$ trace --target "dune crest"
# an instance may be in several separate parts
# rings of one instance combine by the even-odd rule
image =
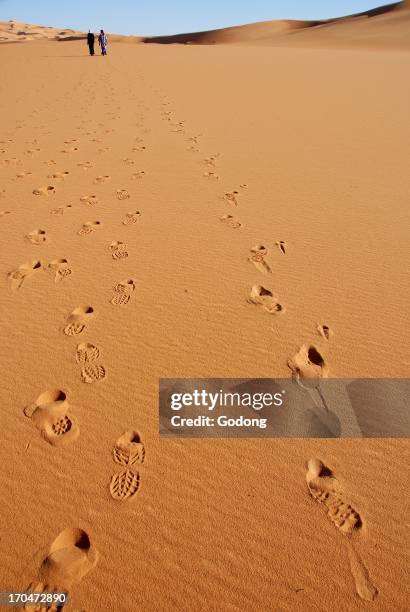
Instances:
[[[168,36],[145,37],[144,43],[208,45],[212,44],[230,44],[299,45],[315,45],[323,43],[364,45],[373,46],[382,44],[385,46],[410,48],[408,33],[410,25],[410,2],[406,0],[375,8],[367,11],[338,18],[306,21],[296,20],[272,20],[194,33],[184,33]]]
[[[109,33],[110,42],[160,44],[180,44],[205,45],[228,44],[277,45],[315,46],[322,44],[363,46],[391,48],[410,48],[410,40],[408,34],[410,26],[410,0],[401,1],[377,7],[363,12],[336,18],[317,20],[271,20],[204,31],[167,35],[149,36],[125,35]],[[12,20],[5,22],[0,20],[0,43],[41,40],[68,41],[83,40],[87,33],[76,30],[37,25]]]

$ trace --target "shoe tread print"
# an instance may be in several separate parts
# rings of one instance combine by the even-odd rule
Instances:
[[[143,463],[145,456],[145,450],[143,445],[141,444],[139,448],[123,448],[119,446],[114,446],[113,453],[114,461],[120,465],[129,466],[133,465],[138,462],[139,463]]]
[[[113,499],[121,501],[124,501],[135,496],[139,488],[140,480],[138,472],[134,472],[131,470],[127,469],[113,475],[110,485],[110,493]]]

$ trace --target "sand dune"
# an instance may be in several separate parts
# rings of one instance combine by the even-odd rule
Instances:
[[[309,46],[327,45],[349,47],[361,46],[380,48],[409,49],[410,45],[408,33],[410,28],[410,0],[403,1],[382,6],[368,11],[334,19],[310,21],[284,20],[275,20],[200,32],[150,37],[109,34],[111,42],[136,43],[179,44],[212,45],[217,44],[246,44]],[[87,33],[69,29],[63,30],[57,28],[34,25],[15,21],[0,22],[0,42],[19,42],[46,39],[61,41],[70,41],[83,39]]]
[[[84,39],[87,33],[71,29],[65,29],[31,24],[15,21],[0,21],[0,43],[15,42],[25,42],[39,40],[53,40],[63,42],[67,42]],[[110,34],[110,42],[121,42],[126,41],[127,43],[140,42],[144,41],[143,37],[133,36],[127,36],[115,34]]]
[[[84,36],[84,34],[78,31],[70,29],[60,29],[53,27],[34,25],[16,21],[0,21],[0,42],[18,42],[49,39],[52,40],[72,40]]]
[[[311,21],[281,20],[275,20],[209,31],[145,38],[144,42],[149,43],[172,44],[219,44],[236,43],[284,45],[302,45],[335,44],[351,46],[355,45],[376,46],[398,48],[410,48],[410,43],[408,34],[410,26],[410,2],[406,0],[402,2],[395,3],[357,14],[335,19]]]
[[[410,362],[408,341],[409,265],[409,53],[392,51],[391,32],[408,18],[404,4],[384,14],[279,34],[291,42],[343,30],[386,24],[385,51],[357,47],[354,37],[348,50],[335,48],[333,34],[314,48],[255,45],[141,45],[111,42],[107,57],[89,57],[84,39],[56,44],[53,31],[46,27],[41,38],[15,33],[25,44],[1,44],[0,119],[0,221],[1,387],[0,500],[3,530],[0,540],[0,590],[67,589],[71,595],[66,611],[133,611],[363,611],[364,606],[385,612],[408,611],[407,558],[408,439],[160,439],[158,431],[158,377],[290,378],[293,373],[355,379],[408,377]],[[371,423],[390,400],[380,392],[376,406],[362,420]],[[361,397],[356,385],[350,396]]]

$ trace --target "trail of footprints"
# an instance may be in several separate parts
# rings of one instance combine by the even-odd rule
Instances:
[[[51,545],[49,554],[40,567],[37,580],[28,587],[37,591],[70,590],[73,583],[80,581],[96,564],[98,556],[91,545],[88,535],[80,529],[64,529]],[[340,533],[350,538],[360,533],[362,522],[360,514],[346,501],[344,491],[329,469],[318,458],[308,461],[306,481],[309,494],[321,507]],[[41,393],[34,403],[25,408],[24,412],[45,441],[54,446],[66,445],[79,437],[79,425],[69,405],[65,391],[57,388]],[[119,437],[113,448],[113,461],[121,468],[112,475],[109,486],[110,496],[117,501],[133,500],[140,488],[140,475],[138,469],[145,461],[145,447],[138,432],[130,429]],[[8,275],[13,290],[19,289],[43,269],[51,274],[56,284],[73,274],[67,259],[59,258],[44,266],[37,260],[27,261]],[[329,369],[319,349],[314,343],[306,343],[287,363],[295,378],[327,377]],[[107,371],[102,359],[101,348],[89,342],[78,343],[74,354],[82,381],[88,385],[106,380]],[[273,290],[260,284],[253,284],[247,299],[248,303],[271,315],[281,314],[287,311]],[[349,557],[357,591],[361,598],[371,601],[377,596],[377,589],[372,585],[368,572],[353,546],[349,545]],[[82,335],[92,322],[95,313],[93,306],[78,306],[68,316],[62,331],[68,338]],[[259,274],[272,275],[271,251],[263,244],[259,243],[249,249],[248,260]],[[124,306],[128,304],[135,292],[136,282],[129,278],[117,283],[112,290],[111,305]],[[206,167],[202,177],[219,183],[221,178],[216,169],[219,153],[205,158],[202,162]],[[238,188],[224,193],[220,198],[230,207],[238,208],[243,191],[249,187],[243,182]],[[114,262],[128,258],[128,248],[123,241],[112,241],[108,247]],[[26,235],[26,239],[36,247],[49,241],[48,232],[37,228]],[[185,133],[185,121],[173,121],[172,110],[164,110],[162,116],[174,133]],[[237,217],[228,212],[219,217],[220,222],[229,229],[239,230],[244,226]],[[87,236],[97,231],[102,225],[101,220],[85,221],[77,232],[79,236]],[[324,322],[317,324],[317,333],[326,344],[333,338],[335,332]],[[51,184],[33,189],[33,195],[46,197],[56,195],[56,187]],[[135,224],[141,219],[141,211],[126,212],[121,225],[130,226]],[[188,138],[188,150],[193,153],[199,153],[200,134]],[[69,177],[70,171],[50,172],[47,178],[61,183]],[[80,196],[80,203],[90,206],[98,205],[99,199],[96,194]],[[65,142],[64,154],[79,152],[78,140],[73,139]],[[283,239],[272,243],[282,257],[288,255],[288,245]],[[112,196],[121,202],[132,197],[126,188],[118,188]],[[111,175],[102,174],[94,178],[94,184],[103,186],[111,180]],[[68,204],[49,210],[52,215],[62,215],[73,206]],[[131,153],[143,152],[147,149],[139,136]],[[76,164],[80,170],[88,171],[95,165],[90,161],[81,161]],[[140,180],[146,176],[146,171],[140,169],[131,173],[131,180]],[[25,179],[33,174],[29,171],[17,173],[16,179]],[[125,165],[133,166],[136,162],[128,156],[121,159]],[[19,165],[21,160],[12,159],[4,161],[11,165]],[[53,159],[43,162],[49,167],[57,165]],[[27,151],[27,155],[33,155],[41,150],[36,148]],[[101,154],[110,148],[99,148]],[[164,101],[162,106],[167,107],[170,102]]]
[[[292,372],[292,376],[299,379],[316,377],[321,378],[328,376],[329,369],[320,349],[313,344],[307,344],[302,346],[294,357],[288,360],[288,365]],[[286,309],[272,289],[259,284],[253,284],[247,299],[248,304],[256,306],[271,315],[285,314]],[[272,275],[272,254],[270,250],[265,244],[257,243],[249,249],[248,260],[258,272],[264,275]],[[239,187],[220,196],[223,201],[231,207],[238,207],[241,195],[248,187],[248,183],[241,183]],[[220,177],[215,170],[220,153],[207,156],[202,162],[208,169],[203,173],[204,177],[211,179],[219,179]],[[226,213],[219,217],[221,223],[227,227],[238,230],[244,226],[237,217],[230,213]],[[333,331],[326,323],[317,323],[317,332],[326,343],[330,341],[334,335]],[[275,240],[274,246],[282,256],[286,256],[289,251],[286,241],[282,240]],[[198,146],[201,134],[188,137],[189,150],[196,152],[200,150]],[[171,120],[172,111],[168,110],[162,113],[167,122]]]
[[[58,535],[40,566],[36,580],[29,585],[28,592],[69,591],[77,583],[96,565],[99,555],[91,545],[88,534],[77,528],[67,528]],[[78,422],[71,409],[65,390],[53,389],[41,393],[34,403],[24,408],[24,413],[47,443],[56,447],[69,444],[78,439],[80,431]],[[133,500],[140,488],[140,475],[136,467],[145,461],[145,448],[138,433],[134,430],[128,430],[118,439],[113,449],[113,460],[121,469],[113,474],[109,486],[110,496],[117,501]],[[12,290],[16,291],[43,270],[53,277],[55,283],[59,283],[72,274],[71,266],[66,258],[55,258],[46,265],[35,259],[22,264],[8,275]],[[98,383],[106,379],[107,371],[103,362],[101,350],[97,345],[90,342],[81,342],[76,346],[75,359],[79,367],[82,381],[87,384]],[[62,330],[67,337],[76,337],[82,335],[90,325],[95,314],[93,306],[79,306],[68,315]],[[135,290],[135,281],[129,278],[115,284],[110,302],[117,307],[128,304]],[[28,232],[25,237],[28,242],[37,247],[50,242],[48,231],[41,228]],[[124,241],[116,240],[108,244],[113,261],[120,261],[128,258],[128,251]],[[102,226],[101,220],[85,221],[77,232],[79,236],[89,236]],[[135,210],[126,213],[121,222],[123,226],[133,226],[141,219],[141,211]],[[55,184],[34,188],[33,196],[44,197],[56,195]],[[80,197],[80,203],[90,206],[96,206],[100,202],[97,194],[88,194]],[[71,203],[51,208],[50,215],[62,216],[73,207]],[[69,178],[70,172],[65,170],[48,174],[47,178],[60,182]],[[62,152],[67,154],[79,151],[78,141],[73,139],[66,142]],[[131,196],[126,188],[118,188],[113,196],[119,201],[128,200]],[[95,185],[103,185],[112,179],[108,174],[100,174],[94,180]],[[141,169],[132,173],[131,180],[143,179],[146,171]],[[77,166],[86,171],[94,166],[90,161],[78,162]],[[136,152],[144,151],[147,147],[139,142],[131,151]],[[32,175],[29,171],[19,173],[16,178],[23,179]],[[47,166],[56,166],[56,160],[47,160]],[[12,211],[3,211],[0,216],[5,216]],[[98,151],[105,152],[109,147],[104,147]],[[135,163],[126,158],[125,163]],[[29,150],[30,155],[37,150]],[[24,609],[34,609],[31,605]]]
[[[357,594],[364,600],[373,601],[379,592],[372,582],[367,569],[350,539],[361,533],[362,518],[352,505],[347,501],[342,487],[329,469],[318,459],[309,460],[306,480],[309,494],[325,511],[328,517],[342,535],[349,537],[347,546],[351,572],[354,579]],[[293,377],[300,379],[320,379],[328,376],[329,369],[320,349],[313,343],[308,343],[301,346],[299,351],[287,362]],[[254,284],[251,289],[247,300],[249,304],[255,305],[271,315],[276,315],[287,311],[272,290],[259,284]],[[259,243],[249,249],[248,261],[255,267],[256,271],[264,275],[272,275],[271,254],[269,248]],[[241,184],[239,188],[223,194],[222,199],[230,206],[238,207],[241,191],[248,188],[248,184]],[[202,174],[205,178],[219,180],[220,176],[215,170],[217,156],[213,155],[202,161],[209,168]],[[325,323],[318,323],[316,329],[322,340],[327,344],[332,338],[335,332]],[[220,221],[226,226],[233,229],[240,229],[243,225],[234,215],[227,213],[220,217]],[[285,240],[277,240],[273,245],[283,257],[288,254],[288,246]],[[200,136],[192,136],[188,139],[189,145],[188,150],[199,153],[198,141]],[[167,121],[171,121],[171,111],[164,111],[163,116]]]

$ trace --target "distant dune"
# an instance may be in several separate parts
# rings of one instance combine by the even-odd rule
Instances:
[[[276,20],[261,22],[209,31],[179,34],[171,36],[159,36],[145,38],[144,42],[149,43],[172,44],[224,44],[233,43],[270,44],[298,44],[307,45],[331,42],[338,43],[353,43],[410,48],[410,0],[382,6],[365,12],[334,19],[314,21]]]
[[[66,41],[80,40],[86,37],[86,32],[70,29],[64,29],[46,26],[29,24],[11,20],[13,21],[0,21],[0,43],[31,41],[49,39],[47,40]],[[144,37],[118,35],[116,34],[110,34],[110,40],[113,42],[119,42],[123,41],[130,42],[142,42]]]
[[[65,29],[29,24],[17,21],[0,21],[0,42],[17,42],[46,39],[57,40],[75,40],[83,38],[86,34],[72,29]]]
[[[110,34],[111,42],[208,45],[221,44],[247,44],[313,46],[319,45],[366,46],[389,48],[410,48],[410,0],[404,1],[386,5],[364,12],[334,19],[310,21],[286,20],[273,20],[213,30],[162,36],[147,37]],[[85,32],[69,29],[64,29],[35,25],[14,21],[0,22],[0,42],[18,42],[45,39],[60,41],[69,41],[82,39],[86,36]]]

